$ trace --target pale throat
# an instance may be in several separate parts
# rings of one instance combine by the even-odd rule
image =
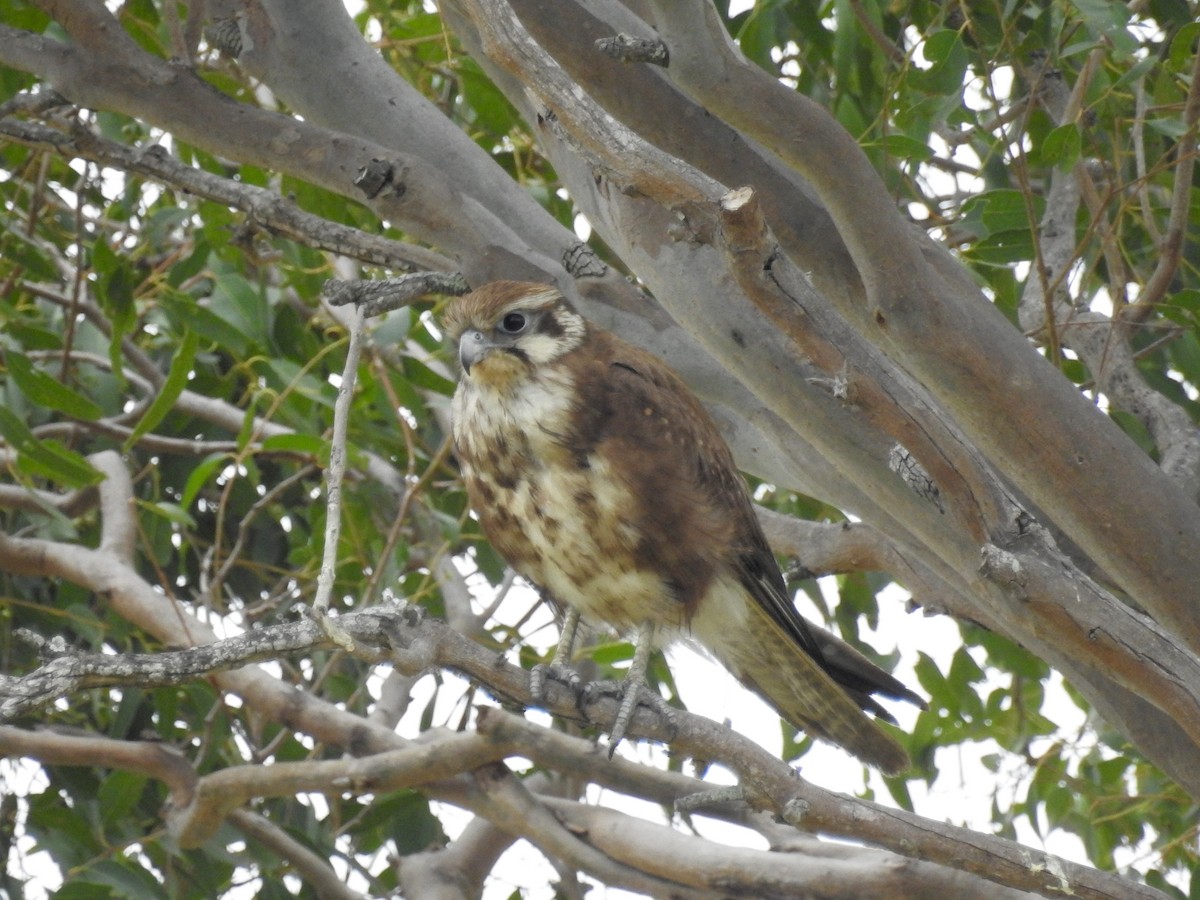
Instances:
[[[574,395],[574,381],[569,372],[554,366],[528,371],[524,378],[506,379],[502,384],[466,376],[455,394],[452,405],[452,420],[455,440],[468,456],[478,457],[497,445],[502,438],[521,437],[536,456],[561,452],[561,448],[553,436],[565,434],[569,427]]]

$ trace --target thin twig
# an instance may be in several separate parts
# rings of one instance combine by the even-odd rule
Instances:
[[[1193,176],[1197,152],[1197,134],[1200,127],[1200,52],[1194,55],[1190,85],[1184,109],[1184,122],[1186,129],[1176,148],[1176,164],[1170,212],[1166,233],[1159,242],[1158,260],[1154,270],[1136,299],[1122,312],[1126,321],[1140,321],[1146,318],[1168,291],[1182,258],[1182,251],[1189,224]]]
[[[335,574],[341,522],[341,495],[346,459],[346,442],[350,405],[357,378],[357,372],[361,351],[365,317],[360,310],[356,309],[351,323],[347,356],[335,405],[329,467],[326,474],[327,494],[326,521],[322,562],[312,609],[317,618],[324,618],[328,610]]]
[[[261,815],[244,809],[237,809],[230,814],[229,821],[245,835],[261,844],[280,858],[285,860],[302,876],[305,886],[315,890],[320,900],[363,900],[367,896],[348,887],[326,859]]]

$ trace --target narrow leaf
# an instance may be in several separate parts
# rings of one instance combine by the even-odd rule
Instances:
[[[193,469],[186,482],[180,501],[180,506],[185,510],[189,509],[202,488],[217,469],[223,467],[232,457],[226,453],[214,453],[207,457]]]
[[[159,392],[124,444],[124,448],[126,452],[151,430],[156,427],[173,407],[186,385],[195,357],[198,344],[198,336],[189,329],[185,333],[178,351],[173,360],[167,377]]]
[[[48,478],[73,488],[82,488],[96,483],[103,477],[83,456],[52,440],[39,440],[19,417],[5,407],[0,407],[0,434],[17,452],[17,468],[29,475]]]
[[[263,440],[261,447],[263,452],[281,452],[294,453],[327,459],[329,452],[329,442],[317,436],[297,433],[273,435]]]
[[[32,403],[60,412],[77,419],[92,421],[100,418],[103,412],[97,404],[34,366],[27,356],[9,350],[5,356],[7,367],[14,382]]]

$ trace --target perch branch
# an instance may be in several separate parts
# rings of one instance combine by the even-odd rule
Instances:
[[[797,778],[791,768],[749,740],[707,719],[678,710],[675,721],[669,724],[647,709],[638,709],[630,726],[630,735],[668,743],[676,752],[721,763],[736,774],[755,806],[796,817],[796,811],[804,807],[803,828],[870,842],[900,853],[950,865],[1021,889],[1045,891],[1062,888],[1063,881],[1082,898],[1159,897],[1161,895],[1113,876],[1059,860],[1006,841],[935,823],[914,815],[828,792]],[[453,669],[487,686],[495,694],[522,703],[533,703],[528,672],[497,658],[495,654],[414,608],[378,608],[337,617],[338,626],[352,637],[359,653],[374,661],[389,660],[401,671],[413,673],[435,666]],[[204,647],[159,654],[173,665],[164,666],[149,654],[127,660],[111,656],[83,658],[75,681],[49,679],[61,689],[76,689],[87,677],[106,685],[170,683],[214,673],[270,656],[334,646],[318,623],[306,621],[271,627]],[[616,698],[587,698],[580,709],[575,694],[564,685],[547,684],[546,705],[555,715],[592,722],[611,722],[617,711]],[[26,687],[36,684],[45,703],[47,678],[70,664],[53,660],[41,669],[3,684],[4,702],[34,693]],[[481,732],[505,744],[512,736],[500,729],[525,727],[517,717],[501,717],[500,725],[486,724],[496,713],[488,713],[481,722]],[[524,756],[539,753],[536,745],[523,739],[516,742]]]
[[[682,734],[671,744],[672,750],[727,765],[741,777],[748,799],[781,812],[792,825],[802,830],[866,841],[906,857],[943,864],[1010,887],[1056,897],[1064,893],[1112,900],[1137,897],[1163,899],[1158,891],[1011,842],[827,790],[811,784],[751,741],[713,722],[685,713]],[[601,753],[588,741],[550,730],[498,710],[490,710],[479,720],[480,731],[520,745],[524,754],[550,768],[579,765],[578,761]],[[681,795],[689,778],[676,774]],[[765,792],[754,800],[752,791]]]

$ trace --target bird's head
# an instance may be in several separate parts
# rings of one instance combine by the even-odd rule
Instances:
[[[442,320],[448,337],[456,343],[465,378],[497,387],[509,385],[529,375],[535,368],[551,363],[579,345],[586,333],[587,323],[569,304],[556,287],[543,284],[501,281],[490,283],[454,301]]]

